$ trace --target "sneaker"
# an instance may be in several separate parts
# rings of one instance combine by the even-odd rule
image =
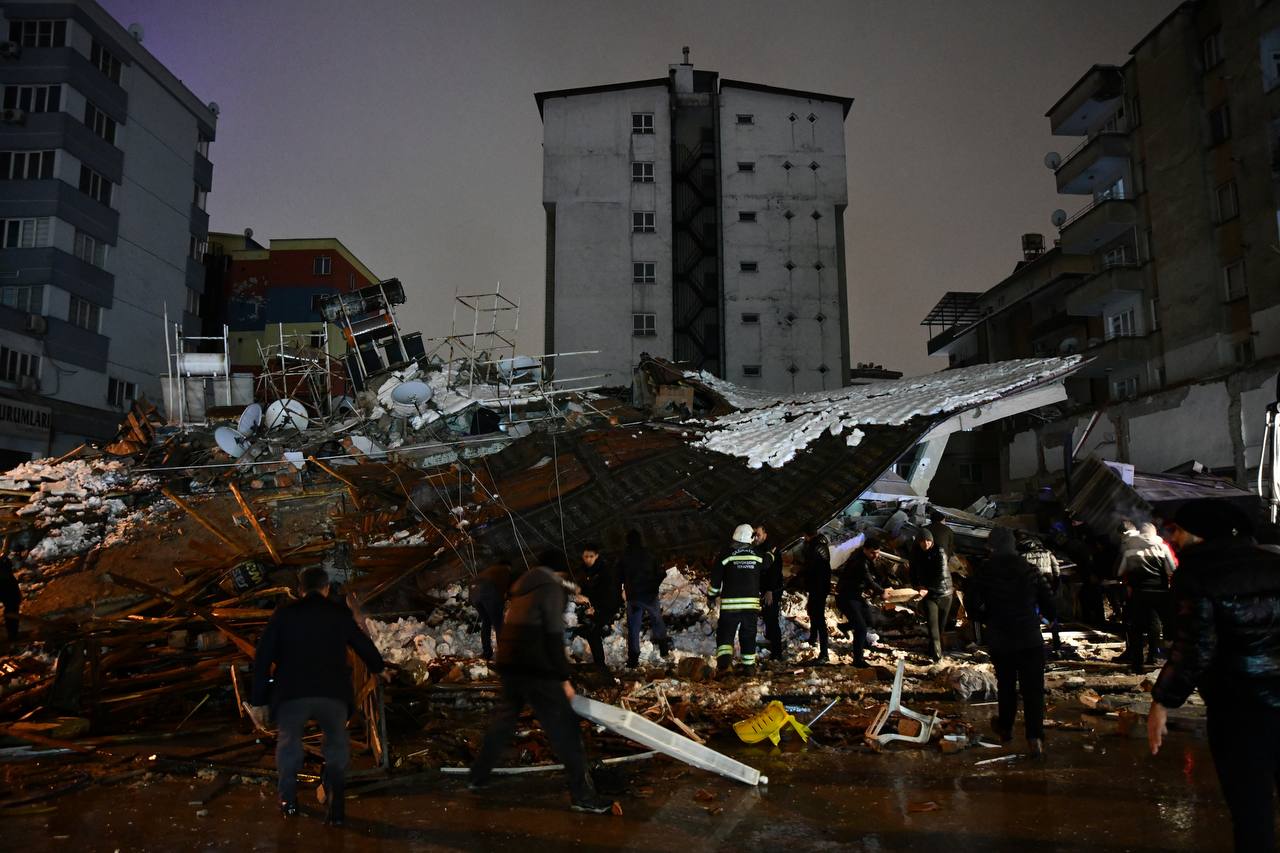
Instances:
[[[611,813],[613,804],[612,802],[594,795],[590,795],[582,799],[574,800],[571,804],[571,809],[575,811],[594,814],[606,814]]]
[[[279,805],[281,816],[285,818],[292,818],[298,814],[298,808],[295,801],[281,801]]]

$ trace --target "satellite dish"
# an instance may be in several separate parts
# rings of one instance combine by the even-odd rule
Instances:
[[[220,115],[220,107],[216,101],[210,101],[207,106],[211,113],[216,117]]]
[[[243,231],[244,237],[247,239],[252,239],[254,232],[251,227],[246,227]]]
[[[1062,162],[1062,157],[1058,152],[1052,151],[1046,154],[1043,161],[1045,166],[1051,170],[1057,170]]]
[[[1051,221],[1054,226],[1059,228],[1063,226],[1067,219],[1067,215],[1065,211],[1061,209],[1055,209],[1051,215]]]
[[[145,34],[143,26],[139,23],[136,22],[129,25],[128,32],[140,45],[143,42]]]
[[[214,433],[214,439],[220,449],[234,459],[238,459],[247,452],[248,446],[243,435],[238,430],[224,426],[216,429]]]
[[[541,364],[537,359],[529,356],[516,356],[514,357],[501,359],[498,364],[498,370],[501,376],[509,382],[519,379],[534,378],[541,378],[540,372]]]
[[[261,425],[263,418],[263,411],[261,405],[255,402],[250,404],[242,413],[239,419],[237,429],[243,435],[250,435]]]
[[[269,430],[285,428],[301,431],[308,427],[309,421],[304,405],[297,400],[286,398],[273,402],[267,407],[265,415],[265,423]]]
[[[411,380],[401,384],[392,391],[391,398],[394,403],[417,406],[427,403],[431,400],[433,393],[431,386],[424,382],[417,380]]]

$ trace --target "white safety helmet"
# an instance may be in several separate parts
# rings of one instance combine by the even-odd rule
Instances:
[[[754,530],[752,526],[748,524],[741,524],[735,528],[732,538],[736,542],[744,544],[750,544],[753,542]]]

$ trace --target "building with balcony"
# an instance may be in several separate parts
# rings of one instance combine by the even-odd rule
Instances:
[[[1126,64],[1092,66],[1046,113],[1052,134],[1072,140],[1069,154],[1046,156],[1059,193],[1074,199],[1052,217],[1060,232],[1046,257],[1070,266],[1073,274],[1039,290],[1011,290],[1009,279],[981,295],[969,294],[970,312],[961,322],[937,322],[956,302],[949,293],[923,324],[931,326],[930,353],[946,353],[952,365],[1075,351],[1091,359],[1068,386],[1071,400],[1035,421],[1024,419],[984,447],[987,471],[999,470],[999,483],[983,482],[989,490],[1039,484],[1060,476],[1067,463],[1061,449],[1081,442],[1081,450],[1161,472],[1195,460],[1246,483],[1259,462],[1265,405],[1275,398],[1273,381],[1280,363],[1280,5],[1249,0],[1199,0],[1180,4],[1134,47]],[[1002,290],[1018,302],[997,306]]]
[[[841,387],[850,369],[843,220],[847,199],[844,124],[852,99],[719,78],[717,72],[696,70],[685,56],[664,78],[540,93],[536,96],[544,127],[544,205],[546,212],[546,347],[549,352],[598,352],[574,358],[574,373],[597,376],[595,384],[628,385],[641,352],[661,356],[753,388],[789,392]]]
[[[197,332],[204,281],[203,254],[208,225],[205,202],[213,177],[208,148],[215,134],[217,107],[203,103],[142,45],[140,29],[127,30],[91,0],[68,2],[33,1],[0,3],[0,92],[0,433],[0,469],[30,457],[62,453],[86,440],[113,436],[122,413],[138,395],[161,400],[159,375],[165,370],[164,315]]]

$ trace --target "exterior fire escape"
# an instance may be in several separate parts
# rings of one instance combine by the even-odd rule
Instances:
[[[674,359],[692,369],[706,370],[717,376],[722,375],[720,360],[721,347],[718,206],[716,144],[712,128],[703,128],[700,144],[691,148],[676,142],[673,153],[673,285]]]

